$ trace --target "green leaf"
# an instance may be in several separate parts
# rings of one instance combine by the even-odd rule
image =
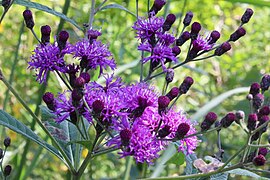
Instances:
[[[270,7],[270,3],[269,1],[259,0],[225,0],[233,3],[245,3],[254,5],[259,6],[265,6]]]
[[[193,120],[197,120],[201,118],[205,115],[212,109],[216,107],[225,100],[231,96],[236,95],[234,94],[244,93],[249,91],[249,87],[240,87],[242,88],[237,88],[226,92],[220,95],[213,99],[202,107],[201,106],[200,110],[195,113],[191,118]]]
[[[70,145],[74,143],[75,143],[79,144],[83,146],[89,150],[91,150],[93,142],[89,140],[87,141],[71,141],[66,144],[66,145]]]
[[[113,9],[119,9],[123,10],[127,12],[135,17],[137,16],[132,12],[130,11],[126,8],[118,4],[110,4],[105,6],[104,6],[100,8],[100,10]]]
[[[185,155],[181,152],[177,152],[165,163],[167,164],[171,164],[180,165],[184,164],[185,160]]]
[[[227,172],[225,173],[221,173],[210,176],[210,180],[227,180],[228,178],[228,173]]]
[[[62,156],[55,147],[54,147],[50,145],[44,141],[29,128],[25,125],[7,113],[2,110],[0,110],[0,125],[4,126],[19,134],[20,134],[29,139],[35,142],[59,158],[63,160]]]
[[[249,176],[255,178],[261,178],[261,176],[257,175],[257,174],[247,170],[239,168],[236,169],[228,171],[227,172],[231,174],[234,174],[244,176]]]
[[[80,30],[83,31],[83,28],[78,25],[75,21],[69,18],[65,15],[50,8],[50,7],[34,2],[32,2],[24,0],[14,0],[14,4],[16,4],[31,8],[37,9],[48,13],[54,15],[63,19],[70,23]]]
[[[190,175],[190,174],[194,174],[198,173],[198,171],[195,167],[194,169],[193,163],[195,159],[196,161],[197,157],[195,154],[190,154],[186,156],[186,163],[185,174]]]

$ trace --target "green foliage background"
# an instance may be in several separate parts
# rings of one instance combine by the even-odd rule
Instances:
[[[188,95],[181,97],[178,103],[179,108],[183,108],[191,117],[212,99],[234,88],[249,86],[252,82],[259,81],[262,74],[270,72],[269,52],[270,48],[269,40],[270,36],[270,2],[266,0],[264,5],[257,5],[253,2],[264,2],[262,1],[249,1],[254,4],[239,3],[235,0],[224,1],[214,0],[168,0],[165,9],[158,14],[164,16],[169,13],[174,13],[181,18],[183,12],[191,11],[195,14],[193,21],[201,22],[205,33],[215,29],[222,32],[220,42],[228,39],[230,35],[239,26],[241,16],[247,7],[254,9],[254,15],[250,21],[245,27],[248,34],[235,43],[230,52],[220,57],[216,57],[203,61],[189,64],[176,70],[174,80],[171,86],[178,86],[186,75],[194,77],[195,83]],[[34,112],[38,107],[42,86],[35,81],[34,72],[27,69],[27,62],[32,51],[37,43],[29,30],[24,27],[22,13],[26,7],[14,4],[9,11],[0,26],[0,65],[3,72]],[[138,41],[134,38],[136,33],[131,28],[137,17],[119,9],[105,9],[95,14],[94,27],[102,31],[102,42],[108,43],[119,68],[115,73],[122,77],[124,82],[131,83],[139,79],[140,68],[138,64],[141,55],[137,50]],[[31,143],[25,162],[21,162],[26,140],[7,129],[0,127],[0,142],[7,135],[11,136],[12,145],[8,153],[8,161],[15,168],[11,176],[15,177],[21,163],[23,163],[20,179],[65,179],[69,177],[67,169],[63,164],[50,154],[33,143]],[[116,152],[95,158],[84,177],[87,179],[112,178],[118,179],[124,176],[129,161],[120,159]],[[0,107],[5,110],[24,123],[31,126],[32,119],[12,95],[8,95],[6,87],[1,83],[0,90]],[[228,129],[221,131],[225,152],[226,159],[244,143],[244,134],[236,124]],[[246,93],[240,93],[226,99],[218,106],[211,110],[218,114],[221,119],[228,111],[243,110],[249,113],[249,106],[245,98]],[[91,4],[90,0],[72,0],[69,5],[67,16],[77,22],[81,27],[88,21]],[[34,30],[40,37],[40,26],[48,24],[52,29],[52,34],[56,35],[60,21],[59,17],[38,10],[32,9],[36,23]],[[199,158],[207,155],[212,155],[217,152],[216,139],[216,134],[211,134],[204,137],[196,153]],[[62,27],[70,33],[70,42],[74,42],[83,37],[83,32],[69,23],[65,22]],[[34,1],[50,7],[55,11],[62,12],[65,2],[64,0],[56,0],[46,1],[38,0]],[[135,1],[125,0],[108,0],[105,5],[118,3],[135,14]],[[184,166],[167,165],[161,174],[165,176],[183,173]],[[55,77],[51,74],[46,90],[56,93],[63,90]],[[133,179],[142,175],[144,165],[133,163],[130,172]],[[147,1],[139,1],[139,16],[145,16],[147,11]],[[164,76],[153,81],[161,91],[164,81]],[[149,166],[146,172],[148,177],[155,170],[155,166]],[[39,127],[34,127],[37,134],[46,138]],[[184,45],[180,58],[180,62],[185,57],[186,47]],[[174,32],[182,30],[177,28],[178,21],[173,28]],[[201,122],[203,117],[194,120]],[[269,169],[266,165],[263,169]],[[97,4],[102,2],[98,0]]]

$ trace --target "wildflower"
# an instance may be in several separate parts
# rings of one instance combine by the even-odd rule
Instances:
[[[202,131],[208,130],[211,126],[217,119],[217,115],[213,112],[209,112],[205,117],[204,121],[202,122],[201,127]]]
[[[247,127],[249,130],[255,130],[257,121],[258,121],[258,118],[256,114],[251,114],[248,116],[248,120]]]
[[[267,74],[263,76],[261,81],[260,84],[261,88],[263,92],[268,90],[270,86],[270,75],[268,74]]]
[[[4,145],[6,148],[10,146],[11,142],[11,139],[8,137],[7,136],[4,140]]]
[[[86,65],[85,64],[86,69],[97,69],[98,66],[100,69],[100,75],[103,74],[103,70],[109,67],[113,70],[117,67],[111,53],[106,45],[101,43],[100,41],[94,41],[91,43],[88,41],[84,39],[76,43],[73,49],[74,55],[75,58],[79,58],[79,60],[84,61],[85,61]]]
[[[248,7],[243,15],[242,14],[241,20],[242,24],[248,23],[250,19],[253,14],[253,10],[249,8]]]
[[[25,10],[23,13],[23,15],[25,22],[27,28],[32,29],[33,28],[35,24],[33,18],[32,12],[29,10]]]
[[[253,96],[257,95],[260,91],[260,84],[255,82],[256,83],[253,83],[250,87],[249,95],[250,94],[254,95]]]
[[[229,41],[236,41],[237,40],[246,34],[246,30],[242,27],[241,27],[239,28],[235,31],[235,32],[230,35],[230,37]]]
[[[190,39],[190,33],[187,31],[185,31],[185,33],[184,31],[176,41],[176,45],[178,46],[182,46],[186,41]]]
[[[37,46],[33,52],[34,52],[30,58],[31,60],[27,63],[29,64],[28,68],[37,70],[40,71],[36,74],[37,78],[35,79],[41,83],[47,82],[46,81],[47,73],[50,71],[54,71],[65,72],[65,64],[63,56],[64,54],[69,52],[69,50],[67,49],[61,53],[56,43],[53,44],[47,44],[45,45],[41,44]]]
[[[55,104],[54,95],[52,93],[48,92],[47,92],[43,95],[42,99],[43,97],[43,100],[46,104],[49,109],[53,111],[55,110]]]
[[[266,158],[262,155],[261,154],[259,155],[255,157],[254,156],[253,163],[256,167],[257,166],[263,166],[265,164],[266,160]]]
[[[176,18],[177,17],[173,14],[168,14],[170,15],[167,15],[166,19],[162,27],[164,31],[168,31],[171,27],[174,22],[175,22]]]
[[[220,56],[231,49],[231,46],[229,42],[225,42],[223,43],[215,50],[214,55],[219,56]]]
[[[149,12],[153,12],[154,14],[154,15],[158,13],[158,10],[159,12],[166,3],[166,0],[155,0],[154,3],[149,11]]]
[[[233,113],[228,113],[223,119],[222,117],[221,124],[224,128],[225,128],[229,127],[235,120],[236,119],[236,115]]]
[[[188,76],[189,77],[186,77],[180,86],[179,89],[180,94],[186,94],[189,89],[194,82],[193,78],[192,78]]]
[[[7,165],[6,167],[5,165],[4,172],[3,173],[5,177],[9,176],[12,170],[12,166],[11,165]]]
[[[58,34],[57,39],[58,46],[61,51],[65,48],[67,41],[69,37],[69,33],[66,31],[62,31]]]
[[[190,11],[188,12],[187,12],[184,18],[183,22],[184,26],[189,26],[193,17],[193,13]]]
[[[255,109],[259,109],[262,105],[264,101],[264,95],[259,93],[253,97],[253,106]]]
[[[50,26],[46,25],[45,26],[41,26],[41,41],[44,45],[45,44],[50,42],[50,36],[51,30]]]

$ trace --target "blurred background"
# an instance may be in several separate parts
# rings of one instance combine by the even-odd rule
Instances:
[[[249,104],[245,97],[248,92],[236,88],[247,87],[252,83],[260,81],[262,75],[270,72],[270,30],[270,1],[218,0],[167,0],[166,6],[157,16],[165,16],[169,13],[174,13],[178,18],[173,27],[172,32],[182,31],[182,23],[178,29],[179,21],[187,11],[192,11],[194,15],[193,21],[201,22],[205,35],[213,30],[218,30],[221,34],[220,43],[228,39],[231,33],[238,29],[241,17],[247,7],[254,9],[254,14],[249,23],[244,26],[247,32],[243,38],[232,44],[232,50],[220,57],[215,57],[202,61],[189,63],[183,67],[178,68],[175,72],[175,78],[169,87],[178,86],[187,75],[194,78],[195,82],[188,94],[180,98],[178,102],[178,107],[184,110],[190,118],[199,123],[203,120],[203,116],[206,112],[213,111],[217,113],[220,119],[228,112],[242,110],[247,114],[249,113]],[[24,26],[22,14],[26,7],[14,4],[9,11],[0,25],[0,65],[3,73],[13,86],[34,112],[39,113],[39,107],[42,94],[46,91],[50,91],[55,94],[63,91],[56,77],[52,73],[46,86],[42,85],[35,81],[34,72],[27,69],[27,62],[37,42],[29,30]],[[140,69],[138,63],[140,56],[140,52],[136,50],[139,43],[131,26],[136,21],[136,17],[120,9],[107,8],[96,13],[93,26],[102,31],[101,41],[107,43],[117,63],[118,69],[114,72],[127,83],[139,81]],[[0,127],[0,142],[7,134],[12,140],[12,145],[8,152],[8,160],[14,169],[11,176],[23,179],[68,179],[69,173],[65,165],[52,155],[32,142],[27,146],[28,150],[25,153],[26,139],[5,128]],[[119,159],[117,152],[95,158],[91,164],[84,178],[103,179],[118,179],[122,177],[126,170],[128,159]],[[54,10],[66,14],[81,26],[88,21],[91,4],[90,0],[49,0],[45,1],[38,0],[34,1],[47,6]],[[59,30],[64,29],[70,33],[69,41],[73,43],[84,36],[83,32],[68,22],[61,21],[59,17],[35,9],[31,9],[34,15],[35,23],[34,30],[40,38],[40,26],[45,25],[50,25],[52,29],[52,36],[56,35]],[[37,134],[46,139],[45,135],[39,127],[32,123],[32,119],[15,97],[8,93],[6,87],[1,82],[0,91],[0,107],[16,118],[34,129]],[[222,144],[225,151],[225,159],[235,152],[245,143],[244,132],[235,124],[229,128],[221,131]],[[163,165],[162,158],[153,166],[149,166],[145,172],[148,177],[155,173],[160,176],[179,175],[183,172],[185,165]],[[212,133],[201,138],[201,142],[196,152],[197,157],[203,157],[207,155],[212,155],[218,151],[216,133]],[[105,5],[118,3],[136,15],[135,0],[108,0]],[[143,165],[132,162],[130,173],[133,178],[140,177],[143,172]],[[139,1],[139,16],[147,16],[147,0]],[[152,81],[161,91],[164,83],[164,75]],[[185,58],[187,47],[183,46],[179,61]],[[238,179],[246,179],[239,176],[229,178]],[[264,166],[263,169],[267,170],[270,166]],[[97,0],[97,6],[103,1]],[[262,139],[267,139],[267,133]],[[219,96],[224,93],[228,96]]]

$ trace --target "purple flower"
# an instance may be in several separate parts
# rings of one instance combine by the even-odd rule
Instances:
[[[111,53],[108,49],[107,45],[103,44],[101,41],[93,40],[92,43],[85,39],[82,40],[76,43],[73,49],[74,55],[75,58],[79,58],[79,60],[82,60],[84,57],[87,61],[87,68],[90,69],[95,69],[98,67],[100,67],[100,76],[103,72],[103,69],[105,69],[109,66],[113,71],[116,67],[116,65]]]
[[[142,42],[143,42],[147,40],[150,42],[153,37],[157,34],[161,34],[162,32],[162,27],[164,23],[164,18],[160,17],[157,17],[153,16],[146,19],[140,19],[135,22],[133,27],[132,28],[138,31],[136,33],[138,38],[142,40]]]
[[[213,44],[210,44],[211,40],[211,38],[204,38],[203,36],[199,35],[198,35],[196,39],[192,42],[193,48],[197,50],[197,52],[202,50],[206,51],[210,50],[213,46]]]
[[[32,52],[34,52],[30,58],[31,60],[27,63],[29,64],[28,68],[37,70],[39,72],[35,75],[38,77],[35,79],[41,83],[46,82],[46,78],[48,71],[57,71],[64,72],[65,70],[64,54],[69,53],[70,49],[66,49],[61,52],[60,52],[59,48],[55,42],[54,44],[40,45],[38,45],[34,51]]]
[[[75,112],[75,110],[83,106],[81,101],[80,104],[77,108],[72,104],[71,91],[65,91],[63,94],[59,93],[58,98],[55,98],[55,111],[53,113],[58,117],[55,119],[57,123],[60,123],[65,120],[69,117],[70,117],[70,114]]]

